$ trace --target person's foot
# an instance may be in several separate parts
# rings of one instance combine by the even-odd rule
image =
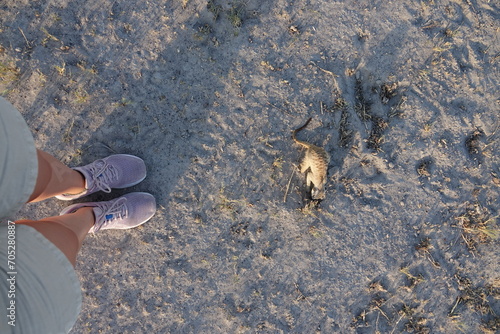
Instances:
[[[85,190],[78,194],[63,194],[55,197],[61,200],[74,200],[89,195],[98,191],[103,191],[107,193],[111,192],[111,188],[126,188],[140,183],[146,176],[146,166],[142,159],[135,156],[124,154],[112,155],[106,158],[97,160],[90,164],[80,167],[72,168],[82,174],[85,180]]]
[[[62,210],[60,215],[69,214],[74,212],[83,207],[93,207],[95,223],[88,233],[94,233],[100,230],[111,229],[128,229],[136,227],[146,222],[155,214],[156,208],[156,203],[155,199],[151,194],[142,192],[134,192],[109,201],[99,202],[80,203],[69,206]]]

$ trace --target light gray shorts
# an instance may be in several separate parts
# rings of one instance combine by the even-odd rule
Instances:
[[[80,284],[73,267],[67,258],[58,248],[32,227],[24,225],[8,225],[7,218],[11,218],[28,200],[34,189],[38,172],[38,162],[33,137],[21,114],[8,102],[0,96],[0,300],[0,334],[27,333],[68,333],[78,318],[82,301]]]
[[[28,334],[49,334],[68,333],[76,322],[81,309],[82,298],[80,284],[72,265],[66,257],[58,248],[32,227],[26,225],[1,223],[0,230],[0,333],[5,334],[17,333]]]
[[[38,172],[38,161],[34,141],[31,132],[21,114],[8,102],[4,98],[0,97],[0,219],[9,218],[21,208],[28,200],[34,189]]]

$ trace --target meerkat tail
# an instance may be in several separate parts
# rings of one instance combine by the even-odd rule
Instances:
[[[306,122],[305,124],[298,128],[292,131],[292,139],[297,143],[302,145],[306,147],[307,147],[311,146],[307,143],[297,139],[296,136],[297,133],[305,128],[309,124],[312,119],[312,117],[310,117]]]

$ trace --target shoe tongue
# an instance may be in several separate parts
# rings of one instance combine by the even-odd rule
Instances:
[[[93,175],[89,172],[86,169],[77,167],[73,168],[78,171],[82,174],[83,174],[85,181],[85,188],[88,190],[92,190],[95,186],[95,180],[94,178],[102,177],[103,173],[104,174],[105,170],[102,170],[105,165],[106,165],[104,161],[99,160],[94,162],[94,166],[95,170],[92,172],[95,172],[95,175]]]
[[[103,214],[103,210],[99,207],[94,207],[93,210],[97,221],[97,217],[99,217]]]

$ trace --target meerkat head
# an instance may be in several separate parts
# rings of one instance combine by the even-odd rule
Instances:
[[[315,186],[313,186],[311,192],[311,198],[315,200],[323,200],[325,197],[325,190],[321,188],[319,188]]]

